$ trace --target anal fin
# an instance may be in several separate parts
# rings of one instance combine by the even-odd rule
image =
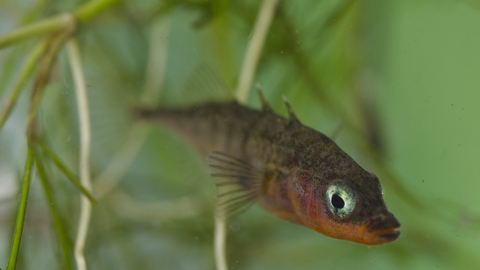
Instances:
[[[255,203],[262,194],[267,173],[242,160],[224,153],[218,152],[213,152],[207,159],[211,176],[222,180],[216,181],[215,185],[217,189],[217,205],[223,214],[228,218],[238,215],[244,212],[254,203]]]

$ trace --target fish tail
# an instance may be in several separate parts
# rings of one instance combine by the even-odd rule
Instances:
[[[182,111],[165,108],[152,108],[134,107],[132,110],[132,114],[133,118],[137,121],[142,121],[146,122],[159,124],[163,126],[171,127],[175,127],[182,123],[187,118]]]

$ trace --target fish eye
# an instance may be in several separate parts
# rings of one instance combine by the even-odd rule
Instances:
[[[331,212],[340,218],[344,218],[348,217],[352,213],[355,208],[356,201],[356,197],[354,191],[347,185],[338,181],[334,181],[328,188],[326,194],[327,204]]]

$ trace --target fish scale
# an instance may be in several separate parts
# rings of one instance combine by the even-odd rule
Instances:
[[[140,110],[139,117],[168,128],[186,139],[207,158],[212,176],[222,179],[216,184],[219,189],[218,203],[228,215],[244,211],[254,202],[276,216],[294,223],[311,228],[327,236],[369,245],[382,244],[398,239],[400,223],[387,209],[383,200],[383,194],[379,180],[374,174],[367,172],[325,135],[301,124],[286,101],[288,119],[273,113],[260,92],[263,110],[254,110],[232,101],[226,102],[208,102],[181,109],[168,109]]]

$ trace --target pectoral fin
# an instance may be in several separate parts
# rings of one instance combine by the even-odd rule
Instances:
[[[222,213],[225,213],[228,218],[239,214],[247,210],[258,198],[262,193],[265,180],[267,174],[261,170],[242,160],[220,152],[213,152],[207,159],[211,176],[216,178],[219,177],[223,180],[216,181],[215,185],[217,189],[217,206],[221,207]]]

